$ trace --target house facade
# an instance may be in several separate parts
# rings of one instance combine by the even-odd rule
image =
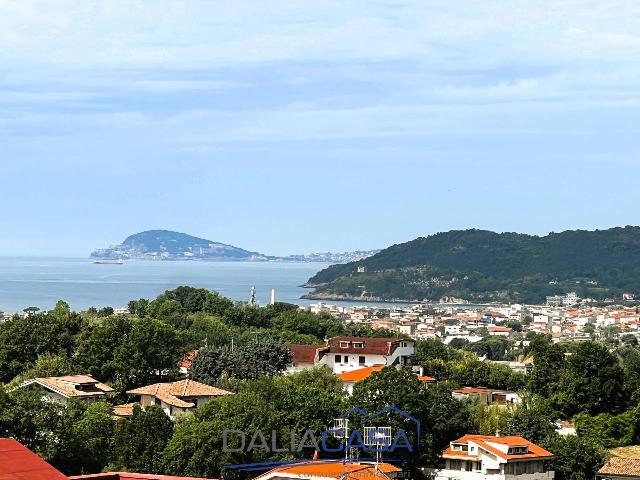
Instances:
[[[159,383],[127,391],[128,394],[139,396],[139,404],[143,410],[150,405],[159,405],[168,416],[173,419],[177,413],[182,413],[191,412],[198,408],[211,398],[224,395],[233,395],[231,392],[188,379],[167,383]],[[132,414],[134,404],[127,404],[114,407],[114,414],[118,416],[128,416]]]
[[[327,365],[335,374],[339,374],[376,365],[393,366],[411,365],[411,359],[415,353],[415,341],[395,338],[335,337],[329,340],[326,345],[317,350],[315,364]]]
[[[309,345],[289,344],[288,347],[292,358],[292,362],[287,371],[290,373],[318,365],[325,365],[331,369],[334,374],[339,374],[368,367],[379,366],[403,366],[411,364],[411,360],[415,353],[415,341],[410,339],[388,338],[342,337],[333,337],[324,345]]]
[[[546,469],[547,462],[554,458],[552,453],[521,437],[515,436],[498,436],[466,435],[450,443],[449,447],[443,451],[442,456],[444,467],[432,471],[436,480],[553,480],[554,472]]]

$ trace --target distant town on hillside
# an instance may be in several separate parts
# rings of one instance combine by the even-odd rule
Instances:
[[[94,250],[89,257],[98,260],[121,260],[134,259],[175,261],[186,260],[227,261],[255,261],[300,262],[312,262],[336,264],[357,261],[375,254],[380,250],[366,251],[362,250],[339,253],[326,252],[322,253],[298,254],[286,256],[274,256],[244,249],[223,243],[205,239],[179,232],[167,230],[150,230],[131,235],[120,244]]]

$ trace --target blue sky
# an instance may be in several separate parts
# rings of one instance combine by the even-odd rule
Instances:
[[[438,2],[429,0],[307,1],[56,1],[2,0],[0,6],[0,255],[84,255],[94,248],[118,242],[131,233],[150,228],[169,228],[271,254],[376,248],[445,230],[471,227],[542,234],[567,229],[639,224],[640,122],[640,3],[632,1],[536,0]]]

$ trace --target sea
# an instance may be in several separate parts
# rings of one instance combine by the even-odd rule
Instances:
[[[329,265],[320,263],[162,261],[129,260],[120,265],[104,264],[94,264],[92,260],[84,258],[22,257],[0,257],[0,310],[11,313],[20,311],[27,307],[36,306],[43,310],[50,310],[60,298],[67,302],[73,310],[84,310],[92,306],[98,308],[109,306],[116,308],[126,306],[129,300],[143,298],[152,299],[166,290],[185,285],[215,290],[234,301],[249,301],[252,287],[255,287],[257,302],[263,306],[269,302],[271,289],[275,289],[276,300],[306,306],[317,301],[301,299],[310,290],[300,287],[314,274]],[[375,302],[331,301],[326,303],[349,306],[358,304],[383,305]]]

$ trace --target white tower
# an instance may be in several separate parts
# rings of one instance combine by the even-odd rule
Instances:
[[[271,289],[270,305],[274,305],[275,303],[275,289]]]

